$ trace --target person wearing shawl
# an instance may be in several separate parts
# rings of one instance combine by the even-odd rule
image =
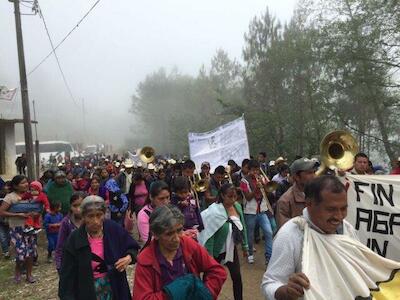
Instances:
[[[73,193],[73,189],[71,184],[66,178],[66,174],[62,171],[57,171],[55,175],[54,181],[50,182],[47,191],[47,195],[50,203],[61,202],[61,212],[64,216],[68,214],[70,209],[70,199]]]
[[[345,187],[337,177],[326,175],[318,177],[307,184],[305,188],[306,206],[302,215],[294,218],[285,223],[278,232],[274,242],[272,256],[262,281],[261,288],[265,298],[270,300],[303,299],[308,300],[331,299],[379,299],[393,300],[399,299],[400,291],[400,263],[383,258],[359,242],[355,230],[351,224],[345,220],[347,213],[347,195]]]
[[[208,252],[219,262],[226,265],[228,267],[233,284],[233,292],[235,300],[239,300],[243,299],[243,288],[240,267],[240,263],[236,245],[241,244],[243,252],[243,256],[247,258],[248,250],[247,231],[241,206],[237,201],[237,194],[235,186],[229,183],[225,183],[221,188],[218,196],[218,200],[201,213],[205,227],[198,237],[199,243],[205,246]]]

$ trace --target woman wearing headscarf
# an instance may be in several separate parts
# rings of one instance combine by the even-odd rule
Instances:
[[[86,300],[110,300],[114,299],[123,300],[131,299],[130,289],[126,277],[126,267],[130,264],[135,262],[139,246],[135,240],[120,226],[113,221],[105,219],[106,206],[104,200],[98,196],[88,196],[83,201],[81,206],[83,225],[72,233],[64,247],[62,262],[60,273],[60,281],[58,294],[61,300],[65,299]]]

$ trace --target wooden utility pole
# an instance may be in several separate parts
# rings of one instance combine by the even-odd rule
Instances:
[[[34,157],[33,144],[31,123],[30,112],[30,108],[28,92],[25,61],[23,45],[23,41],[19,0],[8,0],[14,3],[15,16],[16,32],[19,65],[20,81],[21,94],[22,104],[23,120],[24,128],[25,144],[27,164],[28,178],[32,180],[35,176],[34,171]]]
[[[40,176],[40,150],[38,137],[37,126],[37,121],[35,104],[35,100],[33,100],[33,109],[34,117],[35,125],[34,123],[35,129],[35,170],[36,180],[39,180]]]

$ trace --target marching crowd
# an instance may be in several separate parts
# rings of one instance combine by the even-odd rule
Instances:
[[[354,229],[345,221],[347,204],[346,190],[339,176],[328,174],[316,177],[315,173],[320,165],[317,160],[298,157],[290,163],[282,157],[268,162],[266,153],[260,152],[257,157],[243,160],[239,165],[230,159],[225,166],[211,166],[207,161],[201,164],[201,171],[197,173],[195,163],[189,159],[182,161],[158,158],[149,164],[135,163],[132,159],[97,155],[76,161],[67,159],[53,168],[46,170],[40,180],[28,181],[23,169],[10,181],[0,181],[0,239],[3,256],[10,259],[10,242],[15,254],[15,283],[21,283],[24,274],[27,283],[35,283],[37,279],[32,274],[33,267],[39,263],[37,249],[38,234],[43,230],[47,238],[47,262],[54,263],[59,275],[59,299],[216,299],[227,277],[224,264],[229,271],[233,284],[232,293],[235,300],[244,299],[239,257],[244,256],[249,264],[265,264],[266,268],[261,287],[266,299],[298,299],[310,285],[308,278],[301,272],[301,256],[302,234],[292,219],[301,215],[318,231],[327,234],[334,233],[355,236]],[[355,174],[379,174],[381,170],[373,166],[364,152],[355,156],[353,169],[345,171]],[[264,261],[254,261],[254,243],[263,242]],[[126,269],[129,264],[136,264],[132,291],[129,287]],[[400,174],[400,159],[391,174]],[[137,241],[132,236],[135,225],[140,236]]]

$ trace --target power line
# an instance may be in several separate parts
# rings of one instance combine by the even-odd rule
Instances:
[[[47,56],[43,58],[41,62],[32,69],[28,74],[28,76],[34,72],[34,71],[40,67],[40,65],[44,63],[55,51],[72,33],[72,32],[76,30],[82,22],[90,13],[97,5],[100,1],[101,0],[97,0],[92,6],[78,22],[67,34],[52,50]]]
[[[63,79],[65,85],[71,98],[75,105],[76,106],[78,107],[78,105],[73,95],[66,79],[65,75],[63,71],[58,57],[55,51],[55,48],[50,35],[44,16],[40,7],[39,5],[38,7],[39,9],[38,10],[42,20],[50,43],[52,48],[52,54],[53,52],[57,62],[57,64]]]

